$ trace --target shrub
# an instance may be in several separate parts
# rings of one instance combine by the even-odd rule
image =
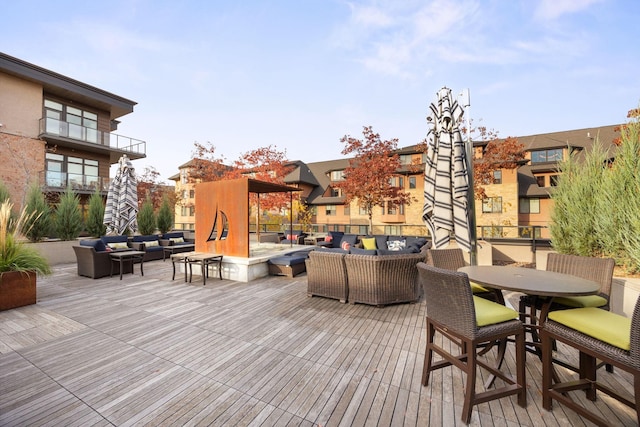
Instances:
[[[141,235],[150,235],[154,233],[156,228],[156,220],[152,202],[150,198],[146,198],[138,214],[137,218],[138,226],[138,230]]]
[[[60,197],[60,199],[56,209],[56,216],[55,223],[58,236],[63,240],[72,240],[77,238],[83,226],[82,217],[79,207],[79,198],[69,186]]]
[[[27,195],[27,203],[25,209],[28,218],[25,222],[24,230],[26,230],[26,235],[29,240],[33,242],[38,242],[48,235],[51,227],[51,210],[37,184],[33,184],[29,188]]]
[[[552,195],[554,206],[551,216],[550,230],[554,249],[561,253],[589,256],[605,256],[615,258],[617,266],[622,266],[628,273],[637,273],[640,269],[640,180],[640,122],[637,117],[621,129],[620,143],[613,162],[609,162],[610,154],[603,151],[597,140],[593,151],[585,155],[584,161],[578,162],[574,154],[561,164],[561,174]]]
[[[167,196],[165,195],[163,198],[162,203],[159,210],[157,218],[157,226],[161,233],[165,233],[169,231],[173,228],[174,222],[174,213]]]
[[[15,220],[12,214],[13,205],[6,199],[0,206],[0,272],[33,270],[40,274],[50,274],[51,272],[48,262],[39,252],[32,247],[27,246],[20,242],[20,234],[28,232],[28,228],[25,228],[30,215],[23,209],[19,216]]]
[[[98,237],[104,235],[106,232],[106,226],[103,222],[104,220],[105,208],[102,197],[97,189],[90,198],[86,223],[86,229],[90,236]]]

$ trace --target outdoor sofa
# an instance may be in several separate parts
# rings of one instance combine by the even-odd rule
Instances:
[[[359,303],[381,306],[396,303],[417,301],[420,297],[421,288],[418,284],[418,276],[417,263],[425,261],[425,252],[405,252],[397,251],[392,255],[361,254],[362,249],[355,248],[355,254],[336,248],[334,249],[319,249],[309,253],[309,258],[306,262],[308,287],[307,292],[309,296],[321,296],[338,299],[342,302]]]
[[[77,275],[88,277],[95,279],[111,275],[111,259],[109,254],[114,251],[125,251],[129,248],[115,249],[111,249],[107,247],[101,239],[86,239],[80,240],[79,245],[74,245],[73,249],[75,253],[77,261]],[[123,273],[132,273],[132,265],[126,262],[123,266]],[[115,275],[121,273],[117,262],[113,267]]]
[[[184,236],[184,232],[180,231],[173,231],[162,234],[159,238],[159,242],[161,246],[165,246],[184,247],[184,251],[188,251],[193,250],[191,245],[195,244],[195,240]],[[175,253],[179,252],[179,250],[174,250]]]
[[[145,252],[143,259],[144,262],[155,260],[163,259],[163,247],[160,243],[159,235],[137,235],[133,236],[130,242],[130,247],[134,250]]]

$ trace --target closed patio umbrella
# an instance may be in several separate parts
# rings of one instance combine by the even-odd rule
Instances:
[[[430,123],[425,171],[423,219],[426,223],[432,238],[432,246],[437,249],[448,246],[452,232],[460,248],[475,255],[475,247],[472,252],[472,232],[470,228],[468,202],[471,181],[468,170],[466,152],[460,129],[460,125],[464,110],[453,96],[449,88],[444,87],[438,92],[436,101],[431,103],[427,119]]]
[[[109,187],[103,223],[107,226],[107,234],[115,234],[120,235],[124,234],[127,228],[132,232],[137,231],[137,217],[138,209],[137,182],[135,171],[129,158],[124,154],[119,160],[119,167]]]

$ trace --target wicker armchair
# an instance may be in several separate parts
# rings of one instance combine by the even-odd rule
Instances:
[[[80,245],[80,246],[74,244],[73,249],[75,253],[77,261],[77,275],[88,277],[95,279],[108,276],[111,274],[112,262],[109,253],[111,252],[101,251],[96,251],[95,247]],[[123,273],[132,273],[132,265],[126,262],[123,266]],[[119,274],[120,270],[119,265],[117,263],[113,265],[114,273]]]
[[[424,254],[418,253],[390,255],[360,255],[350,254],[345,256],[345,262],[348,279],[349,293],[348,297],[350,304],[361,303],[379,306],[396,303],[417,301],[421,294],[421,289],[418,283],[418,272],[416,266],[418,262],[424,261]]]
[[[467,274],[437,268],[420,262],[417,266],[426,297],[426,324],[427,336],[422,381],[423,386],[428,385],[430,372],[453,365],[461,369],[466,375],[462,421],[469,424],[473,405],[516,394],[519,406],[526,407],[525,358],[525,333],[523,325],[515,311],[497,303],[473,296]],[[511,336],[515,336],[516,356],[516,381],[499,370],[500,364],[495,368],[477,357],[476,350],[488,343],[499,341],[505,342]],[[504,381],[506,386],[481,392],[476,392],[476,378],[478,365]],[[441,345],[434,338],[436,332],[447,338],[455,345]],[[434,352],[444,359],[434,363],[433,357]],[[459,356],[447,350],[459,346]]]
[[[305,260],[306,266],[308,286],[307,291],[308,296],[320,296],[337,299],[342,303],[346,303],[349,294],[346,268],[344,259],[346,255],[340,253],[320,251],[310,251],[309,258]]]
[[[568,393],[577,390],[584,390],[588,400],[595,401],[597,391],[603,392],[635,410],[638,426],[640,422],[640,297],[636,302],[633,315],[631,319],[594,307],[577,308],[551,312],[541,331],[543,374],[543,407],[548,410],[552,410],[552,401],[557,400],[583,417],[598,425],[605,426],[611,425],[612,421],[589,411],[576,399],[572,399]],[[553,346],[558,341],[575,348],[580,352],[579,378],[553,384]],[[619,390],[614,390],[597,381],[597,359],[630,373],[633,377],[634,396],[631,400],[621,394]]]

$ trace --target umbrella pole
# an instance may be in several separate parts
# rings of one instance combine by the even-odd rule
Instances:
[[[466,91],[465,107],[465,111],[467,123],[467,137],[466,156],[469,185],[467,206],[468,204],[468,221],[470,232],[470,242],[471,246],[470,257],[470,265],[478,265],[477,254],[477,232],[476,225],[475,202],[474,181],[473,158],[473,145],[471,137],[471,124],[469,111],[470,109],[470,92],[468,88]]]

